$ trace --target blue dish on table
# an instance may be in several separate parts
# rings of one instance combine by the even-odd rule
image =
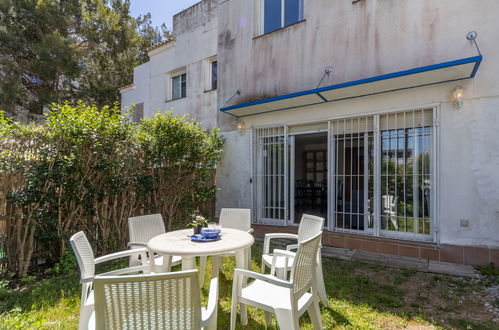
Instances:
[[[207,242],[216,241],[220,239],[220,235],[217,235],[217,236],[213,238],[209,238],[201,234],[191,235],[191,240],[197,242]]]
[[[208,239],[217,239],[219,236],[221,231],[218,229],[202,229],[201,234],[204,237]]]

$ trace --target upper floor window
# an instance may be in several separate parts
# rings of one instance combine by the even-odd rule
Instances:
[[[186,73],[184,73],[179,75],[171,77],[172,89],[172,99],[178,99],[186,97]]]
[[[211,88],[212,90],[217,89],[218,71],[217,61],[216,60],[211,62]]]
[[[303,19],[303,0],[262,0],[263,24],[263,34],[268,33],[292,24],[297,22]]]
[[[138,123],[139,123],[142,121],[144,114],[144,103],[139,103],[132,106],[133,112],[132,118],[133,122]]]

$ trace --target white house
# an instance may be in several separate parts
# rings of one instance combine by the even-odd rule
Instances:
[[[224,158],[217,168],[217,207],[251,207],[257,233],[295,230],[304,212],[326,217],[324,245],[466,264],[499,263],[499,45],[497,41],[499,2],[492,0],[473,2],[462,0],[385,1],[381,0],[334,1],[326,0],[204,0],[174,17],[174,40],[149,49],[150,61],[134,69],[134,84],[121,90],[123,108],[138,104],[146,117],[157,111],[171,110],[198,119],[207,128],[220,127],[225,138]]]

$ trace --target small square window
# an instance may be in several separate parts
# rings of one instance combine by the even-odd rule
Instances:
[[[138,123],[139,123],[142,121],[144,114],[144,103],[141,103],[133,105],[132,110],[133,108],[133,113],[132,118],[133,122]]]
[[[262,7],[263,15],[263,33],[265,34],[295,23],[303,19],[303,0],[261,0],[263,5]]]
[[[213,90],[217,89],[218,71],[217,62],[216,60],[212,62],[211,63],[211,89]]]
[[[173,76],[171,80],[172,84],[172,99],[178,99],[186,97],[186,73],[181,74],[176,76]]]

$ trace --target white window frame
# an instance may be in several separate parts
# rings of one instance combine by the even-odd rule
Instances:
[[[280,28],[266,33],[271,33],[273,32],[304,20],[305,14],[304,16],[305,11],[304,6],[305,8],[305,0],[301,0],[301,13],[299,13],[299,17],[297,21],[291,24],[285,25],[285,0],[281,0],[281,21]],[[257,0],[258,5],[257,8],[258,13],[257,17],[259,17],[259,24],[258,31],[257,35],[261,35],[266,34],[265,31],[265,0]]]
[[[384,111],[368,112],[358,116],[342,117],[336,117],[318,121],[288,123],[284,124],[284,139],[286,142],[286,148],[294,146],[293,140],[294,134],[289,132],[290,126],[320,123],[328,123],[328,219],[326,229],[332,231],[345,232],[345,230],[338,230],[335,226],[336,224],[333,218],[335,199],[332,181],[334,158],[333,150],[335,141],[332,137],[334,136],[332,121],[340,119],[347,119],[372,116],[374,121],[374,149],[375,153],[374,158],[374,196],[376,196],[374,206],[374,228],[363,232],[357,230],[350,233],[359,235],[392,238],[414,241],[433,242],[440,243],[439,196],[439,160],[440,148],[439,141],[440,133],[439,129],[440,125],[440,104],[433,104],[395,109]],[[432,124],[431,151],[430,162],[431,174],[431,192],[430,199],[431,203],[430,216],[431,221],[430,226],[430,234],[414,234],[406,235],[395,232],[380,231],[381,220],[381,169],[379,168],[381,164],[381,147],[379,117],[382,115],[415,110],[425,109],[432,110],[433,117]],[[292,206],[293,188],[293,177],[286,174],[286,201],[287,207],[285,220],[278,224],[293,226],[299,226],[294,223]],[[293,166],[291,161],[291,165],[284,172],[293,174]],[[257,211],[255,201],[253,201],[254,215]],[[254,150],[251,154],[251,158],[255,157]],[[295,158],[291,149],[291,159]],[[254,129],[251,132],[253,142]],[[252,190],[259,188],[252,186]],[[253,172],[253,160],[251,164]],[[254,127],[257,129],[263,127]]]
[[[217,57],[216,55],[205,59],[203,62],[203,70],[204,92],[208,92],[217,90],[219,86],[218,77],[218,64]],[[212,83],[212,77],[213,79],[212,70],[213,66],[212,68],[214,62],[217,62],[217,88],[214,89]]]
[[[288,146],[290,149],[289,176],[288,182],[289,186],[288,188],[289,194],[289,211],[286,213],[290,216],[286,218],[288,225],[299,226],[299,223],[295,223],[295,189],[290,189],[295,186],[296,160],[296,155],[295,150],[296,142],[295,140],[296,136],[303,135],[322,133],[328,133],[328,132],[327,128],[323,129],[322,128],[307,130],[302,130],[294,132],[290,132],[289,127],[290,126],[286,126],[286,131],[288,134]],[[327,148],[328,155],[327,162],[328,170],[327,174],[328,186],[329,184],[329,175],[330,177],[329,168],[329,133],[327,137],[328,150]],[[329,206],[326,213],[329,220]],[[327,197],[328,203],[329,201],[329,197]],[[328,194],[329,196],[329,189]]]
[[[288,163],[288,154],[289,146],[287,126],[282,125],[259,127],[251,130],[251,151],[252,194],[253,222],[261,224],[287,226],[289,217],[289,184],[288,175],[289,167],[285,165]],[[280,145],[283,149],[283,155],[274,153],[272,159],[261,152],[269,145],[275,146]],[[283,219],[266,218],[264,209],[270,209],[280,214],[282,209]],[[269,188],[269,183],[280,188],[276,191]],[[281,165],[283,169],[283,173],[278,173]],[[265,183],[267,183],[267,189],[265,189]]]
[[[168,72],[167,77],[167,82],[166,87],[167,91],[167,101],[170,101],[179,100],[188,96],[188,88],[187,84],[188,84],[187,72],[186,67],[182,67],[173,71]],[[183,75],[184,73],[186,76],[186,84],[185,97],[173,98],[173,79],[179,76]]]
[[[336,174],[334,167],[336,163],[336,145],[337,141],[334,130],[335,128],[334,121],[349,121],[357,119],[367,120],[372,117],[374,126],[373,133],[373,149],[377,154],[376,143],[377,139],[376,134],[376,118],[380,116],[370,114],[351,117],[336,118],[328,121],[328,160],[330,164],[328,168],[328,216],[327,229],[342,232],[365,235],[373,235],[376,228],[377,220],[376,215],[377,205],[376,182],[376,174],[378,169],[376,165],[377,155],[374,156],[373,177],[374,182],[373,191],[374,202],[373,209],[373,228],[369,228],[366,219],[364,219],[364,230],[352,229],[348,229],[336,227],[335,210],[337,204],[336,197],[336,177],[341,175]],[[354,139],[363,140],[364,146],[364,164],[363,173],[364,187],[368,187],[368,159],[368,149],[369,131],[363,131],[363,137],[357,138],[350,138],[350,142]],[[368,215],[368,191],[366,188],[363,192],[364,215]],[[342,212],[344,213],[355,214],[351,211],[349,212]],[[362,127],[357,126],[357,128],[362,129]]]

